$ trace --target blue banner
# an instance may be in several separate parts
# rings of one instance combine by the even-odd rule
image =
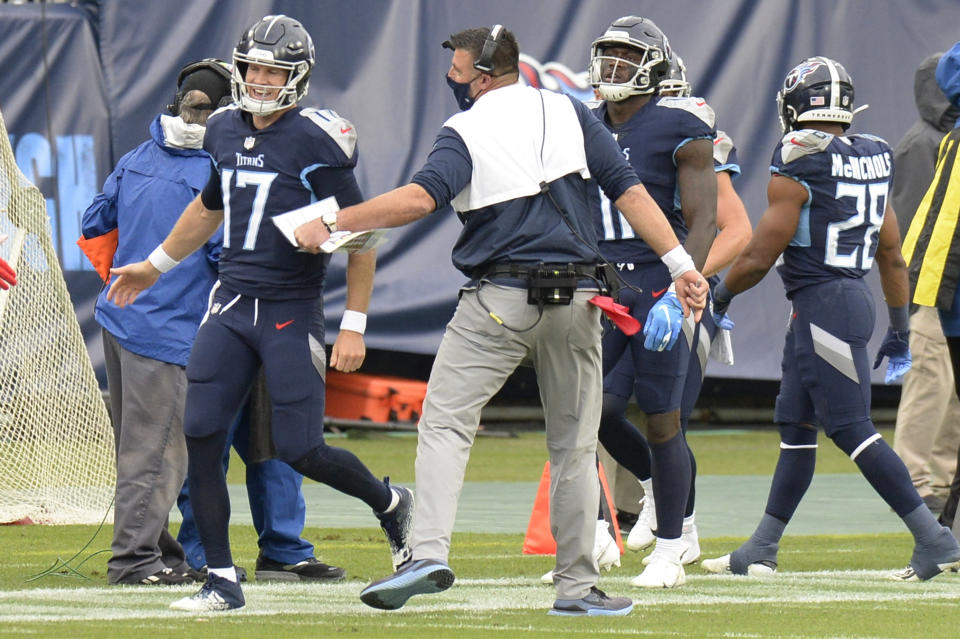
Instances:
[[[457,108],[444,79],[451,55],[439,45],[449,34],[464,28],[502,23],[515,33],[521,45],[524,81],[587,97],[592,93],[584,81],[591,42],[617,17],[633,13],[653,18],[685,61],[695,94],[705,97],[718,114],[718,127],[728,132],[737,145],[743,173],[735,184],[755,223],[764,210],[770,155],[780,136],[774,96],[787,70],[806,56],[825,55],[841,61],[855,80],[857,103],[872,106],[857,116],[852,131],[873,133],[895,143],[917,117],[912,91],[915,66],[932,52],[949,48],[959,36],[960,6],[955,0],[927,0],[921,5],[890,0],[734,0],[657,2],[653,0],[492,0],[470,3],[447,0],[248,0],[241,3],[210,0],[107,0],[82,7],[0,4],[0,59],[8,62],[0,79],[0,101],[21,170],[39,185],[48,200],[55,241],[69,276],[72,293],[95,359],[101,358],[89,317],[98,284],[73,244],[78,234],[78,218],[118,158],[146,138],[148,122],[173,98],[176,74],[185,63],[208,56],[228,59],[242,30],[267,13],[285,13],[301,20],[315,40],[317,60],[305,105],[332,108],[352,121],[359,132],[360,162],[357,176],[364,194],[371,197],[408,182],[431,148],[436,131]],[[450,317],[462,279],[448,258],[461,225],[447,209],[406,228],[393,230],[381,250],[367,337],[368,347],[432,355]],[[788,309],[779,280],[773,273],[734,304],[736,366],[710,365],[714,376],[777,379]],[[343,260],[334,260],[327,295],[328,321],[334,327],[343,306]],[[870,277],[878,300],[882,299],[875,274]]]

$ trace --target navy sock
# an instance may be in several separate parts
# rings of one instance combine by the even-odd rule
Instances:
[[[768,496],[765,512],[775,518],[784,522],[789,522],[803,497],[808,489],[814,475],[816,459],[816,430],[795,424],[782,424],[779,428],[781,436],[780,453]]]
[[[676,434],[664,443],[650,445],[652,453],[652,475],[657,518],[657,538],[674,539],[681,537],[682,523],[691,481],[690,456],[683,433],[678,430]]]
[[[227,432],[223,432],[199,438],[186,437],[188,453],[188,486],[196,527],[205,552],[208,566],[215,568],[224,568],[234,566],[229,544],[229,529],[230,505],[224,469],[221,460],[226,441]]]
[[[608,393],[603,395],[603,407],[598,435],[599,441],[616,462],[626,468],[641,481],[651,478],[651,450],[646,438],[640,430],[626,419],[625,414],[627,399]]]
[[[687,442],[687,448],[690,460],[691,474],[690,487],[687,499],[684,517],[687,518],[693,515],[695,510],[695,484],[697,472],[696,460],[692,450]]]
[[[324,483],[341,492],[360,499],[378,513],[385,511],[392,502],[392,491],[386,484],[371,473],[358,457],[348,450],[321,444],[301,458],[290,464],[296,471],[316,481]]]
[[[851,425],[833,434],[833,439],[838,446],[853,459],[866,479],[886,503],[902,518],[917,508],[922,502],[902,461],[878,434],[871,421]]]
[[[902,461],[883,439],[877,439],[861,451],[854,460],[864,476],[875,490],[894,511],[902,518],[923,503],[914,486],[908,472]]]

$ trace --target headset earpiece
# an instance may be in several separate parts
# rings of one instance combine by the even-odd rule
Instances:
[[[474,63],[473,67],[477,70],[488,74],[493,75],[494,67],[494,63],[493,59],[503,31],[503,25],[497,24],[491,28],[490,32],[485,41],[479,57]]]

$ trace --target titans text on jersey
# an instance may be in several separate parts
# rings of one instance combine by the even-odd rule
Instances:
[[[870,270],[878,244],[877,235],[882,223],[894,170],[891,149],[885,141],[877,137],[864,134],[837,136],[811,129],[788,132],[774,151],[771,172],[795,180],[808,191],[808,200],[802,211],[796,232],[777,267],[789,298],[799,288],[839,277],[861,278]]]
[[[274,216],[333,195],[341,208],[363,200],[353,172],[357,162],[356,133],[351,123],[329,110],[294,107],[266,129],[255,129],[249,114],[233,105],[216,111],[208,120],[204,146],[214,162],[214,172],[202,195],[204,205],[211,210],[224,210],[224,237],[219,279],[231,289],[248,296],[269,299],[309,299],[321,294],[328,256],[301,252],[291,245],[269,219]]]

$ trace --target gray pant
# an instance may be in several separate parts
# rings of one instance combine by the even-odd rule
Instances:
[[[183,414],[186,389],[186,375],[183,367],[136,355],[120,346],[112,335],[104,330],[103,340],[116,450],[117,476],[114,510],[114,532],[107,574],[109,583],[134,583],[167,567],[183,562],[183,550],[167,530],[168,515],[184,482],[187,466],[187,457],[183,426]]]
[[[414,558],[448,561],[451,536],[469,452],[477,430],[481,410],[520,363],[528,361],[536,368],[546,424],[546,437],[551,467],[550,508],[551,531],[557,543],[555,578],[558,599],[580,599],[598,582],[598,569],[593,550],[599,491],[595,461],[602,392],[602,379],[599,310],[586,302],[596,292],[578,291],[570,305],[545,305],[542,318],[531,330],[519,332],[498,324],[479,303],[477,290],[462,291],[456,313],[446,329],[433,366],[419,427],[416,467],[416,502],[411,544]],[[509,327],[523,329],[535,323],[538,307],[527,304],[527,290],[486,284],[478,291],[483,303]]]

